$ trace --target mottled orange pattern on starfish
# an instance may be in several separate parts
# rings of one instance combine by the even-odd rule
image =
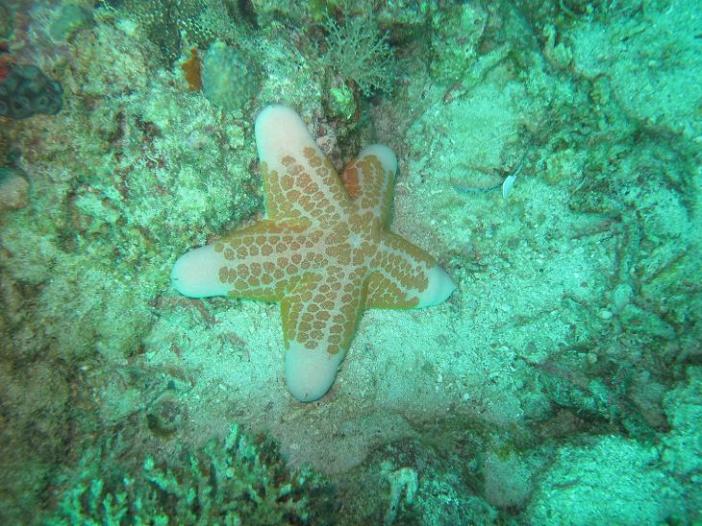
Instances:
[[[388,229],[391,216],[393,180],[398,165],[394,153],[383,145],[365,147],[339,178],[330,162],[319,149],[298,115],[285,106],[270,106],[262,111],[256,122],[256,137],[265,191],[267,218],[251,227],[240,229],[213,244],[188,252],[177,261],[172,274],[175,287],[186,296],[201,297],[227,294],[238,297],[280,302],[286,355],[286,377],[289,390],[300,401],[310,401],[322,397],[334,381],[337,369],[350,345],[363,310],[367,308],[404,308],[428,306],[443,302],[456,286],[431,256]]]

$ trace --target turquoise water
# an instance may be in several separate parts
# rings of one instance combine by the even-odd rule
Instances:
[[[0,524],[622,525],[697,524],[702,521],[701,205],[702,179],[702,4],[696,0],[411,2],[167,0],[5,2],[0,12]],[[195,266],[173,270],[178,257],[211,243],[213,248]],[[338,244],[301,243],[312,231]],[[414,245],[385,245],[391,231]],[[380,217],[353,215],[377,203]],[[368,164],[343,172],[358,156]]]

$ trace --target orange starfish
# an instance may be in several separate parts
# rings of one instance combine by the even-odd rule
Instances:
[[[253,226],[241,229],[210,245],[190,251],[178,259],[172,271],[173,284],[180,293],[195,298],[223,295],[280,302],[286,352],[285,363],[286,381],[291,394],[300,401],[311,401],[322,397],[333,383],[338,367],[350,345],[363,310],[367,308],[408,308],[435,305],[448,299],[456,285],[431,256],[388,229],[391,217],[393,181],[397,166],[395,154],[383,145],[365,147],[339,178],[330,162],[319,149],[299,116],[289,108],[275,104],[263,110],[256,119],[255,132],[265,191],[267,218]]]

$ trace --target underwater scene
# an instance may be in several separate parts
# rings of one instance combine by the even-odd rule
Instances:
[[[421,526],[702,525],[702,0],[0,0],[0,525],[340,525]]]

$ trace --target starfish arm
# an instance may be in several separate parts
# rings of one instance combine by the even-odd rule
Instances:
[[[394,309],[420,307],[435,305],[444,301],[450,296],[456,286],[449,276],[439,267],[434,259],[424,251],[398,235],[390,232],[383,232],[377,254],[372,265],[373,269],[369,279],[366,303],[367,308],[387,308]]]
[[[314,248],[321,234],[307,231],[303,225],[282,225],[268,221],[263,221],[251,226],[240,229],[212,244],[188,252],[177,261],[172,273],[174,285],[179,292],[190,297],[203,297],[224,295],[269,301],[278,301],[302,275],[305,269],[315,264]]]
[[[302,401],[316,400],[325,394],[333,382],[338,368],[350,345],[364,307],[366,290],[362,270],[347,272],[337,268],[338,272],[310,272],[304,276],[282,302],[281,307],[284,341],[286,349],[286,378],[289,389],[295,398]]]
[[[315,223],[326,223],[340,220],[348,212],[349,200],[342,183],[331,164],[318,147],[299,116],[292,109],[274,104],[263,110],[257,118],[255,128],[256,139],[263,178],[268,218],[275,221],[305,220]]]
[[[343,183],[348,193],[354,201],[354,205],[361,215],[371,214],[385,226],[389,223],[392,209],[393,187],[394,178],[397,168],[397,160],[393,152],[385,146],[376,144],[364,148],[360,153],[358,158],[347,165],[342,174]]]

